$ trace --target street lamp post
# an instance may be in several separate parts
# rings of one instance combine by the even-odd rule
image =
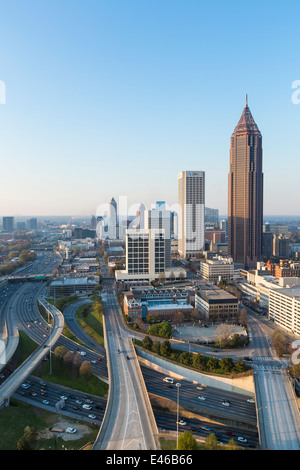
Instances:
[[[180,383],[176,383],[177,391],[177,451],[178,449],[178,445],[179,429],[179,390],[181,385]]]

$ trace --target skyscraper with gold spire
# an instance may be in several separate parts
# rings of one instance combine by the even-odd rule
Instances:
[[[262,136],[253,118],[248,105],[248,99],[246,94],[246,103],[241,117],[231,137],[230,148],[230,165],[228,179],[228,253],[233,259],[235,263],[240,263],[248,267],[252,267],[256,266],[256,262],[261,259],[262,242],[263,208],[263,184],[262,161]]]

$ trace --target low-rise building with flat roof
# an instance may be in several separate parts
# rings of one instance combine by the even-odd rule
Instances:
[[[99,283],[92,277],[81,277],[77,278],[65,278],[53,281],[49,287],[49,294],[52,298],[56,298],[73,295],[74,294],[85,294],[92,293],[94,288]]]
[[[199,269],[196,274],[202,279],[212,283],[217,282],[222,279],[226,280],[226,282],[231,282],[234,278],[234,266],[232,258],[225,258],[220,256],[215,259],[207,259],[200,262]]]
[[[238,298],[226,291],[218,288],[212,285],[211,287],[203,287],[197,290],[195,298],[195,305],[198,310],[205,315],[208,320],[222,319],[223,320],[236,318],[238,314]]]
[[[187,315],[193,311],[193,307],[190,301],[190,291],[185,289],[137,289],[133,289],[133,290],[124,294],[124,300],[123,304],[124,312],[132,321],[138,318],[146,319],[147,315],[152,315],[159,316],[163,320],[171,320],[179,311]]]

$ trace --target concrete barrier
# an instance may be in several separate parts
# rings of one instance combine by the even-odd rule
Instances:
[[[255,392],[254,379],[252,374],[248,376],[235,378],[216,376],[201,373],[174,363],[163,358],[156,356],[136,347],[137,355],[140,363],[166,375],[179,380],[185,379],[192,382],[206,385],[226,391],[238,393],[249,396],[255,396]]]

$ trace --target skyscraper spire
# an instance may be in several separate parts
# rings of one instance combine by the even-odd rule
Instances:
[[[228,253],[233,259],[235,263],[240,263],[249,267],[255,267],[257,261],[261,260],[262,242],[263,200],[262,146],[262,136],[255,122],[248,106],[248,96],[246,93],[246,103],[241,117],[231,137],[230,154],[230,166],[228,178]]]

